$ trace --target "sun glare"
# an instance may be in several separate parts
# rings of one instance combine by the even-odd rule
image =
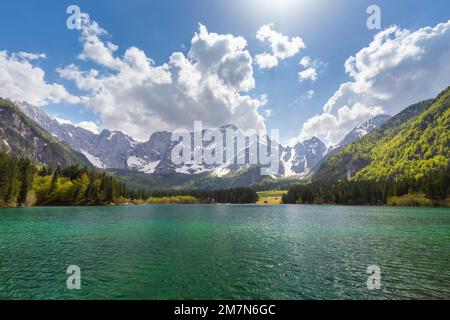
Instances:
[[[310,0],[251,0],[241,4],[244,5],[257,15],[267,16],[273,15],[282,17],[286,19],[289,19],[300,16],[304,17],[304,14],[318,1]]]

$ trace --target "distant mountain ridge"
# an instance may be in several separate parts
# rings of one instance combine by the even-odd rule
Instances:
[[[59,140],[71,146],[86,156],[93,165],[99,168],[106,169],[135,170],[143,173],[160,174],[169,174],[176,173],[193,174],[208,173],[217,177],[222,177],[228,174],[234,173],[249,166],[248,161],[243,165],[212,165],[202,164],[174,165],[171,160],[171,153],[175,143],[171,141],[171,132],[154,132],[147,142],[139,142],[121,132],[105,130],[97,134],[71,124],[61,123],[56,119],[50,116],[40,108],[28,104],[24,102],[15,103],[30,117]],[[312,139],[298,143],[292,147],[279,145],[280,149],[280,169],[277,176],[283,178],[294,176],[301,178],[310,173],[327,152],[325,144],[317,138],[313,137]],[[234,157],[245,157],[245,150],[238,150]],[[239,130],[234,125],[225,125],[220,130],[233,128]],[[265,146],[268,142],[263,141],[261,145]],[[226,147],[226,140],[224,136],[224,144]],[[268,137],[261,137],[262,141]]]
[[[211,189],[250,186],[286,185],[306,179],[318,181],[359,180],[379,180],[392,179],[398,176],[411,178],[448,169],[450,156],[449,146],[450,86],[434,100],[428,100],[412,105],[393,117],[383,114],[368,120],[353,129],[336,145],[327,149],[323,142],[315,137],[291,146],[279,146],[279,171],[270,176],[261,175],[261,166],[248,163],[250,147],[235,151],[234,158],[243,161],[229,164],[174,164],[171,159],[172,151],[178,142],[171,141],[171,132],[154,132],[146,142],[139,142],[119,131],[104,130],[97,134],[72,124],[63,122],[49,115],[43,109],[24,103],[0,99],[0,149],[18,157],[27,157],[32,160],[52,167],[73,165],[92,166],[105,170],[132,183],[136,181],[151,186],[166,185],[170,187]],[[220,128],[223,145],[227,146],[225,130],[240,130],[232,125],[226,125]],[[266,147],[271,141],[267,136],[257,137],[259,147]],[[203,148],[211,148],[215,142],[204,142]]]
[[[355,128],[336,146],[328,149],[322,141],[315,137],[305,141],[297,143],[293,146],[285,146],[279,145],[279,160],[280,166],[278,172],[270,176],[261,175],[261,166],[248,163],[248,149],[235,150],[235,159],[244,160],[242,164],[209,165],[205,163],[199,164],[187,164],[175,165],[171,158],[172,151],[177,142],[171,141],[171,132],[154,132],[146,142],[138,142],[131,137],[119,131],[104,130],[98,134],[72,124],[64,122],[49,115],[42,109],[23,102],[14,102],[22,111],[46,130],[56,139],[78,151],[95,167],[106,170],[129,184],[134,184],[138,187],[165,185],[169,187],[186,188],[203,188],[210,189],[255,186],[262,187],[288,185],[309,178],[325,160],[348,144],[353,142],[370,132],[390,118],[386,115],[380,115],[363,123]],[[225,148],[227,144],[225,129],[238,130],[234,125],[226,125],[220,128]],[[258,144],[264,148],[271,140],[267,137],[259,137]],[[211,146],[211,142],[204,142],[203,146],[207,148]]]

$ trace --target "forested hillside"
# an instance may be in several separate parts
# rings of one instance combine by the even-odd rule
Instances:
[[[422,102],[409,107],[379,128],[352,144],[346,147],[323,163],[313,177],[312,182],[291,187],[288,193],[283,199],[283,203],[304,203],[361,204],[424,205],[449,205],[450,185],[450,86],[440,94],[436,99]]]
[[[0,152],[6,152],[18,158],[24,157],[29,159],[34,162],[44,164],[54,169],[59,166],[64,167],[77,164],[83,166],[92,167],[92,164],[87,160],[85,156],[75,151],[68,146],[61,143],[24,114],[19,108],[10,102],[0,98]]]
[[[362,181],[383,181],[413,179],[419,179],[424,176],[441,176],[448,170],[450,162],[450,88],[446,88],[436,99],[419,103],[408,108],[375,130],[356,142],[348,146],[322,164],[313,177],[313,181],[319,182],[345,180]]]
[[[134,198],[139,196],[136,192],[128,190],[124,184],[119,182],[116,178],[108,176],[103,172],[90,171],[86,168],[81,168],[77,166],[71,166],[64,169],[58,168],[53,170],[41,165],[37,166],[32,164],[30,160],[25,158],[17,159],[5,153],[0,153],[0,206],[33,205],[90,205],[123,202],[127,198]]]
[[[65,168],[58,167],[54,170],[42,165],[35,165],[27,158],[17,159],[5,153],[0,152],[0,207],[5,207],[43,205],[99,205],[133,203],[169,203],[188,200],[192,203],[253,203],[257,201],[258,197],[255,191],[247,188],[239,188],[220,190],[170,190],[166,189],[156,190],[130,189],[122,182],[102,171],[90,171],[86,167],[72,166]]]

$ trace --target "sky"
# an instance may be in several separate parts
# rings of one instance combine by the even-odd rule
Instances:
[[[281,143],[292,143],[317,136],[328,145],[336,144],[355,126],[372,117],[382,113],[394,115],[412,103],[433,97],[450,84],[450,3],[446,0],[423,1],[411,0],[382,1],[348,0],[335,1],[315,0],[233,0],[146,1],[142,0],[56,1],[17,1],[2,3],[2,18],[0,22],[0,96],[41,106],[54,117],[94,131],[103,129],[120,130],[144,142],[155,131],[193,128],[194,121],[202,120],[204,127],[215,128],[225,124],[234,124],[244,129],[268,130],[279,129]],[[369,29],[366,22],[371,16],[366,10],[373,4],[380,8],[380,29]],[[81,10],[79,29],[68,28],[67,21],[71,15],[66,9],[71,5],[77,5]]]

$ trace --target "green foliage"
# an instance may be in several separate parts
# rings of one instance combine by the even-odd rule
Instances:
[[[152,197],[148,198],[146,202],[149,204],[195,204],[200,202],[194,197],[190,196],[173,196],[171,197],[158,197],[160,198]]]
[[[0,153],[0,206],[15,206],[17,198],[21,192],[21,183],[19,173],[19,168],[18,161],[4,153]]]
[[[131,190],[122,182],[104,172],[90,171],[86,167],[82,168],[76,165],[62,169],[59,165],[54,171],[47,167],[34,165],[29,159],[16,159],[5,153],[0,153],[0,206],[33,205],[103,205],[117,203],[140,203],[149,198],[148,202],[159,203],[255,203],[258,197],[255,191],[247,188],[240,188],[221,190],[154,190],[150,191],[140,190]]]
[[[425,101],[409,107],[377,129],[356,142],[346,147],[323,163],[313,177],[313,181],[332,181],[343,180],[366,181],[382,181],[414,179],[432,175],[437,176],[442,175],[450,167],[450,87],[445,90],[434,100]]]
[[[34,174],[31,162],[24,160],[17,160],[4,153],[0,153],[0,206],[15,206],[19,200],[21,202],[25,202],[32,183],[33,176]]]
[[[215,176],[208,172],[200,173],[195,175],[178,173],[162,174],[147,174],[136,171],[113,169],[108,169],[107,172],[124,182],[131,188],[140,189],[156,189],[203,190],[220,190],[241,187],[246,187],[251,186],[252,189],[259,190],[286,190],[290,185],[301,182],[298,177],[293,177],[281,179],[275,179],[269,176],[261,176],[259,166],[249,166],[237,171],[233,171],[222,177]]]
[[[36,163],[41,163],[53,169],[59,166],[65,167],[76,164],[92,168],[92,164],[87,160],[85,156],[75,151],[68,146],[60,142],[50,134],[44,130],[31,119],[24,114],[17,106],[10,102],[0,98],[0,152],[6,152],[18,158],[26,158]]]
[[[449,89],[439,96],[432,105],[418,116],[401,126],[399,134],[393,136],[390,140],[386,141],[382,144],[376,145],[371,150],[371,160],[370,164],[357,173],[354,180],[379,180],[411,178],[418,179],[427,175],[440,175],[449,168],[450,164],[450,89]]]
[[[257,192],[259,197],[280,197],[288,192],[284,190],[271,190],[269,191],[263,191]]]
[[[257,204],[268,205],[276,205],[281,203],[282,196],[287,193],[287,191],[277,190],[272,190],[270,191],[263,191],[257,192],[259,198],[257,202]]]
[[[20,203],[23,203],[27,202],[27,197],[31,190],[35,173],[35,168],[29,159],[20,159],[18,162],[18,177],[17,177],[20,182],[21,187],[19,193],[17,201]]]
[[[191,175],[179,173],[175,173],[162,175],[154,174],[147,174],[137,171],[114,169],[108,169],[107,172],[112,175],[116,177],[120,180],[124,182],[130,187],[136,189],[148,189],[146,190],[155,189],[179,189],[185,184],[192,179]],[[205,176],[205,174],[198,174],[199,178]]]
[[[450,170],[447,169],[438,176],[432,175],[400,180],[394,179],[386,181],[346,181],[314,182],[300,185],[292,186],[289,190],[287,194],[283,196],[283,203],[290,204],[333,204],[356,205],[381,205],[385,204],[408,205],[433,205],[444,206],[450,192]]]
[[[33,205],[72,205],[101,204],[118,201],[121,198],[126,198],[130,197],[130,193],[124,184],[119,182],[116,178],[108,176],[104,173],[101,173],[76,166],[71,166],[65,169],[58,168],[52,171],[45,167],[39,168],[33,164],[29,159],[16,159],[5,153],[0,153],[0,206]]]
[[[150,198],[179,197],[192,197],[196,199],[202,203],[222,203],[245,204],[255,203],[258,199],[258,195],[254,190],[247,188],[231,188],[233,189],[215,190],[152,190],[148,192]]]
[[[356,142],[343,149],[323,163],[313,177],[313,184],[292,188],[289,195],[285,199],[287,203],[294,203],[299,199],[304,203],[312,203],[312,199],[320,197],[327,203],[360,204],[412,203],[431,204],[444,204],[450,192],[450,87],[445,90],[434,100],[425,101],[409,107],[377,129]],[[387,201],[390,196],[392,201]]]
[[[388,205],[397,206],[432,206],[433,202],[424,195],[426,194],[421,193],[418,193],[414,194],[406,194],[408,195],[390,197],[388,200]]]

